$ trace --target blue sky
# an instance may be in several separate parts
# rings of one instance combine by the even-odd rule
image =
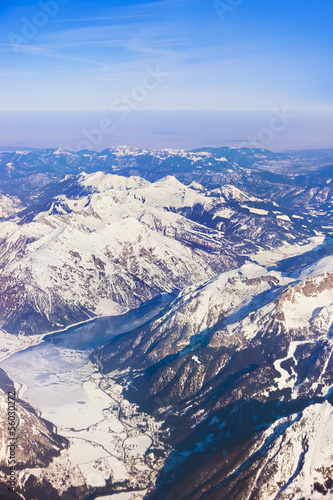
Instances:
[[[0,107],[1,111],[44,110],[108,110],[123,100],[126,95],[135,95],[135,110],[268,110],[285,107],[296,110],[333,110],[332,90],[333,0],[322,0],[317,3],[306,0],[220,0],[220,16],[211,0],[104,1],[84,2],[76,0],[46,0],[39,2],[17,0],[5,1],[0,4],[0,52],[1,62],[0,85]],[[158,69],[164,75],[153,81],[150,73]],[[150,87],[142,90],[143,83],[149,81]]]

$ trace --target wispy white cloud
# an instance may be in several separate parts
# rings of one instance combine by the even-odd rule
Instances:
[[[136,23],[129,31],[128,26],[124,25],[81,27],[43,34],[29,43],[20,45],[17,49],[19,54],[24,54],[36,57],[36,64],[40,64],[47,58],[80,63],[80,67],[73,67],[73,71],[92,73],[90,68],[94,68],[102,74],[109,73],[117,77],[117,72],[124,73],[134,72],[132,80],[138,77],[138,73],[148,64],[163,64],[175,67],[187,55],[183,48],[185,44],[190,44],[190,35],[182,30],[181,25],[172,25],[164,20],[152,25],[143,25]],[[10,43],[3,43],[0,50],[11,53],[13,48]],[[94,58],[84,57],[84,52],[97,54]],[[104,51],[98,53],[98,48]],[[72,70],[66,68],[67,73]]]
[[[57,53],[47,49],[45,46],[28,44],[22,44],[18,49],[17,48],[18,52],[40,57],[41,58],[51,58],[79,62],[88,65],[96,66],[102,70],[110,69],[110,65],[104,62],[98,61],[99,60],[85,58],[73,55],[69,55],[62,53]],[[7,53],[13,50],[11,44],[1,44],[1,46]]]
[[[279,37],[278,43],[265,35],[257,36],[258,24],[246,1],[242,4],[251,20],[245,17],[237,24],[238,10],[223,23],[219,22],[211,3],[203,0],[163,0],[119,5],[120,0],[113,2],[84,2],[78,9],[74,0],[32,38],[15,53],[10,43],[0,43],[3,72],[2,80],[16,88],[21,84],[23,96],[25,81],[29,79],[29,98],[39,106],[46,106],[47,98],[52,105],[59,108],[74,107],[78,109],[100,109],[111,100],[112,96],[131,91],[134,86],[140,84],[146,67],[158,65],[171,76],[148,105],[156,109],[163,107],[186,109],[197,108],[220,109],[226,106],[239,107],[268,107],[272,104],[278,107],[282,101],[295,102],[306,101],[307,95],[318,96],[318,86],[328,66],[318,53],[308,61],[309,52],[297,50],[293,44],[287,44],[288,39]],[[327,84],[325,98],[331,102],[328,77],[324,76]],[[39,104],[40,86],[43,86],[44,102]],[[21,17],[20,11],[15,11],[16,21]],[[8,94],[12,94],[12,102],[16,104],[14,94],[9,89]]]
[[[81,22],[85,23],[92,22],[96,22],[134,20],[135,22],[139,19],[145,18],[149,20],[153,17],[160,15],[162,11],[172,12],[173,8],[183,6],[191,6],[191,0],[162,0],[154,2],[145,2],[139,4],[135,3],[131,5],[121,6],[115,6],[111,8],[103,9],[105,15],[95,16],[96,7],[91,14],[84,17],[58,18],[54,20],[57,23],[76,23]]]
[[[143,18],[147,17],[148,13],[144,14],[131,14],[115,16],[114,15],[110,16],[94,17],[94,16],[82,18],[74,18],[56,19],[52,22],[61,24],[62,23],[80,23],[97,22],[116,21],[133,20],[133,19],[137,20],[139,18]]]

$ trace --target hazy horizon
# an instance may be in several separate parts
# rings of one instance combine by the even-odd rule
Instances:
[[[154,111],[133,111],[125,117],[111,111],[61,112],[9,112],[3,113],[0,127],[1,139],[0,145],[2,150],[22,147],[35,149],[52,148],[62,148],[74,151],[87,149],[99,151],[112,146],[125,145],[139,148],[156,149],[162,148],[191,149],[202,147],[235,146],[260,147],[274,151],[313,149],[333,149],[333,117],[328,113],[293,112],[281,111],[240,112]]]

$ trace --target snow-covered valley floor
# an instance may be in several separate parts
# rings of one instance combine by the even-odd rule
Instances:
[[[93,347],[87,347],[87,330],[90,344],[93,322],[87,325],[80,326],[83,348],[78,344],[76,331],[69,332],[75,339],[71,342],[69,337],[58,335],[48,337],[47,341],[35,340],[41,342],[35,345],[23,337],[21,345],[18,339],[13,344],[12,355],[1,360],[0,364],[14,382],[18,393],[18,397],[25,400],[38,411],[40,416],[54,424],[58,434],[67,438],[71,445],[45,469],[25,469],[19,473],[19,483],[24,484],[30,474],[47,479],[59,492],[63,492],[72,486],[103,487],[114,483],[118,484],[117,488],[126,500],[144,497],[148,488],[152,486],[165,458],[155,457],[154,448],[166,452],[165,448],[159,439],[160,425],[150,416],[142,413],[122,397],[122,387],[106,376],[102,376],[89,360]],[[145,314],[140,311],[137,317],[124,318],[124,325],[117,323],[117,332],[138,327],[159,312],[165,303],[160,303],[146,310]]]

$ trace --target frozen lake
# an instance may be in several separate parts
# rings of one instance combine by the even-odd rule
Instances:
[[[47,335],[41,343],[17,352],[1,362],[1,366],[15,382],[19,390],[19,396],[28,402],[46,418],[59,427],[85,428],[94,423],[105,406],[103,398],[96,398],[93,392],[83,385],[92,375],[93,368],[89,360],[93,347],[106,341],[116,335],[130,331],[144,324],[161,311],[171,300],[171,296],[167,295],[151,302],[125,314],[118,316],[97,319],[84,324],[72,327],[64,331]]]
[[[169,295],[165,295],[121,316],[101,318],[48,335],[39,344],[26,348],[26,340],[22,341],[22,349],[0,362],[1,367],[6,370],[15,383],[20,397],[31,404],[43,417],[55,425],[58,433],[68,440],[70,446],[45,469],[34,469],[34,474],[43,476],[62,492],[71,487],[85,485],[95,487],[105,487],[108,481],[117,482],[126,482],[134,475],[138,482],[134,484],[137,498],[143,498],[147,490],[140,485],[153,481],[158,472],[153,463],[147,462],[146,453],[154,443],[159,449],[164,448],[158,437],[159,424],[150,416],[140,413],[137,407],[122,396],[122,387],[110,378],[103,377],[88,360],[94,346],[108,341],[111,337],[130,331],[141,326],[154,317],[169,304],[173,297]],[[126,493],[124,497],[130,499],[132,495]],[[111,498],[119,498],[117,494]]]

